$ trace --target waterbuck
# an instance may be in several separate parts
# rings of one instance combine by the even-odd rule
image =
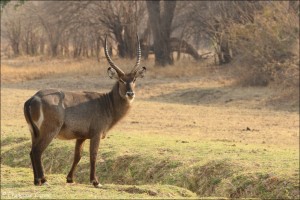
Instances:
[[[43,152],[54,138],[57,138],[65,140],[76,139],[74,160],[70,171],[67,177],[67,183],[73,183],[73,177],[75,168],[80,160],[84,142],[86,139],[90,139],[90,181],[96,187],[101,187],[95,173],[96,158],[100,140],[104,138],[106,134],[118,121],[126,115],[135,96],[134,90],[136,79],[144,77],[146,71],[145,67],[140,67],[141,52],[139,40],[137,47],[137,59],[135,65],[130,73],[125,73],[116,65],[113,62],[109,55],[107,47],[107,38],[105,38],[105,45],[104,50],[106,58],[110,66],[107,71],[109,77],[117,80],[111,91],[107,93],[87,92],[72,92],[53,89],[40,90],[24,103],[24,114],[30,129],[32,141],[32,145],[30,155],[34,176],[34,185],[45,185],[47,181],[45,177],[41,157]]]

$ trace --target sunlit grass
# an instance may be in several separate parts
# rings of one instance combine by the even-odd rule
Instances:
[[[296,149],[290,149],[270,148],[255,144],[248,145],[231,142],[214,142],[205,140],[199,141],[192,137],[187,137],[179,136],[175,138],[169,135],[160,135],[158,140],[157,135],[145,134],[142,136],[137,133],[113,132],[109,135],[109,139],[102,140],[98,158],[98,173],[101,183],[106,184],[118,184],[141,185],[158,183],[185,187],[201,195],[214,196],[228,196],[235,187],[242,187],[235,177],[241,177],[245,180],[250,177],[252,184],[259,184],[270,179],[275,179],[279,182],[285,181],[290,187],[289,195],[294,192],[297,182],[299,173],[298,152]],[[57,184],[51,173],[61,173],[66,175],[70,168],[73,157],[74,142],[67,141],[54,140],[44,154],[44,165],[49,178],[50,183]],[[15,167],[30,167],[30,162],[28,154],[30,150],[30,138],[19,138],[15,136],[13,137],[8,137],[2,141],[3,151],[2,156],[3,164]],[[89,161],[88,144],[84,149],[83,157],[78,167],[75,180],[81,183],[89,184]],[[223,187],[225,180],[233,186],[225,191],[218,187]],[[256,187],[251,190],[253,196],[260,195],[260,191]],[[214,183],[214,189],[209,192],[207,190],[212,180]],[[267,195],[271,196],[279,194],[271,191],[267,191]],[[64,183],[65,179],[60,178],[60,184]],[[31,172],[26,175],[32,177]],[[201,177],[205,174],[205,178]],[[200,185],[202,189],[199,190]]]
[[[185,189],[169,185],[141,185],[137,186],[129,185],[124,185],[106,184],[102,189],[95,189],[92,185],[78,184],[69,185],[64,182],[64,175],[58,174],[53,174],[49,175],[49,179],[53,182],[47,186],[37,187],[32,184],[31,176],[32,172],[31,169],[25,168],[12,168],[1,164],[1,199],[13,199],[17,198],[26,199],[130,199],[151,199],[174,198],[178,199],[185,198],[183,199],[196,198],[195,194]],[[11,177],[13,173],[15,175],[13,179]]]

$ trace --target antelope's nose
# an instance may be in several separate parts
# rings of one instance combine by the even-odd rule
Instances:
[[[130,97],[134,97],[135,93],[131,91],[127,91],[129,92],[126,92],[126,95]]]

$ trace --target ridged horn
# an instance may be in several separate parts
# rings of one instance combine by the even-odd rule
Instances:
[[[105,37],[105,45],[104,50],[106,58],[111,67],[116,70],[119,75],[123,75],[125,74],[118,66],[114,64],[110,56],[109,55],[107,45],[107,34]]]
[[[140,43],[138,35],[136,35],[137,39],[137,58],[135,66],[133,68],[132,73],[137,71],[139,68],[141,57],[141,52]]]

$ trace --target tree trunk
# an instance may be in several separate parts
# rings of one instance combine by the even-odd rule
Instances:
[[[30,54],[33,55],[37,55],[38,43],[36,34],[32,33],[31,32],[30,41]]]
[[[19,42],[12,42],[12,45],[11,45],[15,56],[18,56],[20,53],[19,46]]]
[[[147,7],[149,15],[151,29],[152,29],[153,36],[154,42],[155,64],[161,66],[165,66],[169,64],[173,65],[173,56],[171,55],[170,40],[171,30],[171,26],[173,18],[176,5],[176,1],[164,1],[164,8],[163,12],[161,12],[160,1],[147,1]]]
[[[42,37],[40,40],[40,45],[39,43],[40,49],[40,54],[44,55],[42,54],[44,54],[45,45],[45,41]]]
[[[19,19],[17,22],[14,22],[10,23],[8,29],[9,29],[8,33],[9,31],[8,35],[12,50],[13,50],[14,56],[18,56],[20,55],[20,51],[21,33],[21,23]]]
[[[182,39],[174,38],[170,38],[170,44],[171,50],[172,52],[176,51],[178,52],[177,59],[179,59],[181,52],[185,53],[190,55],[197,61],[201,59],[201,57],[198,53],[196,49],[190,44],[186,42],[186,41],[181,38]]]
[[[150,22],[148,18],[147,27],[144,31],[140,40],[141,49],[143,58],[146,60],[148,59],[149,52],[150,40],[151,31],[150,26]]]
[[[101,37],[99,36],[97,37],[96,46],[96,51],[97,61],[100,62],[100,51],[101,45],[102,41],[101,43]]]
[[[125,58],[130,58],[132,59],[136,57],[136,39],[135,34],[136,36],[137,31],[134,24],[132,23],[125,26],[122,26],[122,28],[119,27],[115,29],[114,34],[118,44],[117,49],[118,47],[118,53],[120,57]]]
[[[220,35],[217,41],[217,52],[216,52],[218,56],[219,64],[220,65],[226,64],[231,62],[232,58],[231,51],[228,39],[227,38],[225,34],[222,38]]]
[[[124,45],[126,52],[126,57],[132,59],[136,57],[136,45],[137,43],[136,38],[135,34],[136,36],[137,31],[133,23],[126,26],[125,25],[124,32],[124,37],[123,42],[124,40]]]
[[[53,42],[52,44],[51,42],[51,51],[52,57],[56,57],[58,54],[58,43]]]

